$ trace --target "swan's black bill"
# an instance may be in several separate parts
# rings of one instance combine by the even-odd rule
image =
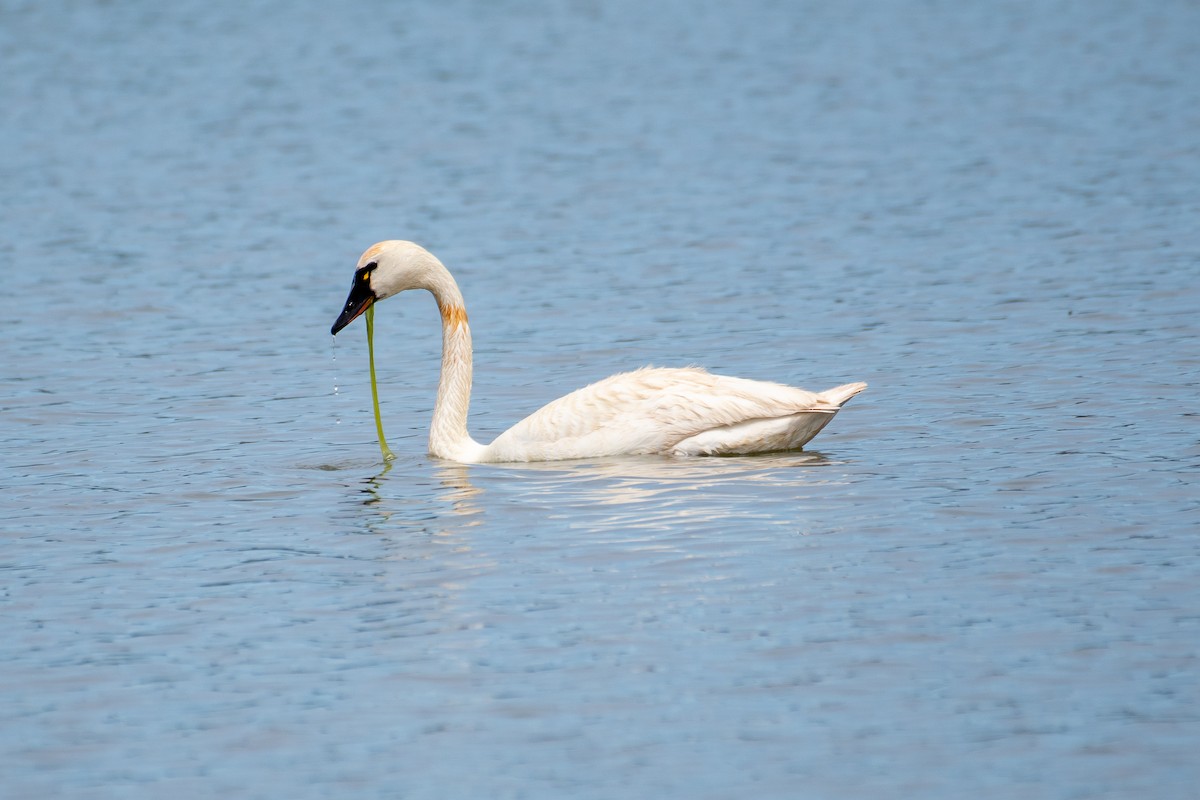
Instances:
[[[331,334],[335,335],[356,318],[367,310],[377,299],[374,293],[369,287],[367,280],[356,280],[349,294],[343,310],[331,328]]]

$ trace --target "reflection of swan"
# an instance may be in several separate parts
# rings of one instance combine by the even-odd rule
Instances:
[[[442,369],[430,432],[429,452],[436,457],[467,463],[542,461],[633,454],[697,455],[736,454],[798,449],[822,429],[846,401],[866,387],[856,382],[818,393],[779,384],[713,375],[701,369],[645,369],[616,375],[557,399],[515,425],[487,446],[475,442],[466,431],[472,376],[472,345],[463,298],[453,277],[437,258],[412,242],[388,241],[371,246],[360,259],[349,297],[331,332],[335,334],[377,301],[410,289],[426,289],[435,296],[443,321]]]
[[[748,524],[761,532],[769,528],[804,529],[809,501],[822,502],[830,486],[850,481],[840,462],[816,451],[711,459],[680,459],[658,456],[632,456],[601,459],[474,466],[446,461],[430,463],[419,460],[388,463],[376,476],[358,481],[361,491],[353,517],[366,532],[399,536],[405,558],[429,544],[439,545],[437,560],[445,566],[450,552],[469,559],[472,569],[495,555],[498,541],[480,531],[518,531],[528,524],[542,531],[561,527],[597,534],[589,539],[592,544],[617,541],[653,543],[655,549],[674,551],[674,546],[656,537],[658,531],[697,531],[704,524],[716,524],[735,531]],[[360,461],[340,467],[320,466],[358,472]]]
[[[592,508],[638,505],[677,498],[711,495],[715,491],[729,491],[733,496],[744,495],[752,485],[789,485],[802,479],[795,467],[816,467],[828,462],[825,457],[814,453],[804,453],[797,456],[763,456],[682,461],[657,457],[627,457],[588,461],[523,464],[505,467],[521,474],[524,493],[529,499],[541,494],[557,497],[574,497]],[[803,482],[815,482],[816,473],[803,470]]]
[[[470,479],[484,492],[478,503],[489,517],[498,510],[502,519],[517,508],[567,528],[614,535],[620,540],[640,540],[652,531],[694,529],[699,524],[718,523],[740,530],[739,525],[794,528],[802,524],[806,497],[822,497],[829,484],[846,483],[847,476],[836,461],[816,452],[711,459],[677,459],[658,456],[633,456],[601,459],[468,467]],[[667,547],[665,542],[656,539],[656,547]]]
[[[450,502],[455,514],[461,516],[472,516],[481,514],[483,510],[475,501],[484,493],[472,483],[469,472],[470,467],[457,463],[446,463],[436,472],[445,491],[441,495],[442,499]],[[477,520],[467,525],[478,525],[481,520]]]

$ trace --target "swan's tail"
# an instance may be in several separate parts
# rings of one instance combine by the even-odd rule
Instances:
[[[822,400],[834,407],[839,408],[844,405],[847,401],[868,387],[865,382],[856,382],[847,384],[830,389],[820,393]]]

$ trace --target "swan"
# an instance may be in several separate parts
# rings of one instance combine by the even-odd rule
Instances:
[[[442,364],[429,435],[429,455],[460,463],[553,461],[623,455],[656,454],[675,456],[746,454],[800,449],[830,421],[844,403],[867,387],[865,383],[851,383],[817,393],[780,384],[711,374],[701,368],[644,368],[612,376],[554,400],[498,436],[490,445],[479,444],[468,434],[467,423],[472,381],[472,341],[463,296],[451,273],[434,255],[413,242],[394,240],[375,243],[360,257],[346,303],[330,330],[333,336],[366,311],[368,343],[372,342],[373,304],[407,290],[425,289],[434,295],[442,320]],[[371,375],[378,433],[385,460],[393,457],[384,440],[379,415],[372,346]]]

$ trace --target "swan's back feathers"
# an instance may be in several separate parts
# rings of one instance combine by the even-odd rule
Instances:
[[[846,400],[865,388],[865,384],[849,384],[820,394],[782,384],[715,375],[699,368],[645,368],[608,377],[553,401],[500,435],[487,449],[495,460],[524,460],[535,453],[539,459],[557,459],[610,454],[742,452],[718,431],[739,426],[737,439],[744,438],[747,422],[793,418],[799,415],[821,417],[820,421],[805,421],[801,428],[815,428],[811,435],[780,438],[781,448],[798,447],[818,432]],[[795,432],[800,419],[787,424]]]

